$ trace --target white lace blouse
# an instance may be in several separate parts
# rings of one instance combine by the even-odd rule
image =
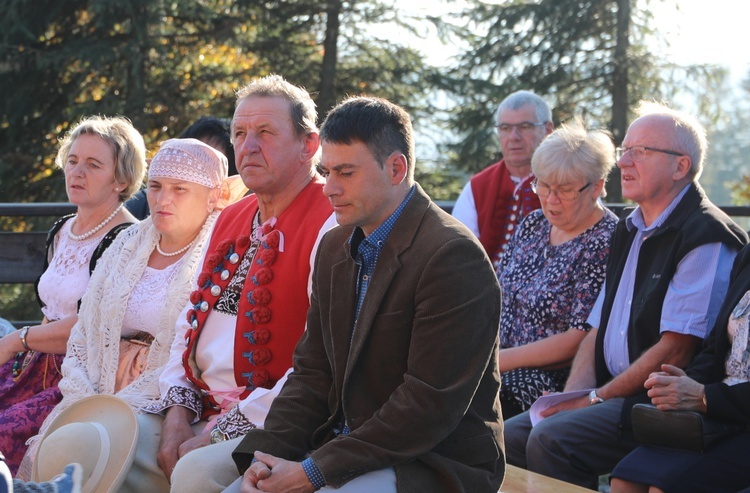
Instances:
[[[82,298],[90,279],[89,266],[94,251],[101,240],[101,234],[79,241],[70,239],[68,233],[74,221],[71,219],[66,221],[54,239],[54,255],[47,269],[41,276],[38,287],[39,295],[45,306],[41,309],[47,320],[57,320],[71,316],[76,315],[78,311],[78,303]]]
[[[141,278],[134,286],[129,298],[123,321],[121,336],[130,337],[139,332],[146,332],[156,337],[157,325],[164,308],[163,306],[167,297],[167,290],[174,279],[182,260],[180,260],[162,270],[158,270],[147,266]]]

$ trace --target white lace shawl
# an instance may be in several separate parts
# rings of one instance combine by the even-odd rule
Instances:
[[[150,256],[160,236],[149,217],[143,221],[120,234],[98,263],[82,301],[78,321],[73,328],[68,342],[66,356],[61,368],[63,377],[59,384],[63,398],[44,421],[37,436],[29,440],[29,448],[25,458],[34,457],[37,443],[55,417],[74,402],[93,394],[113,394],[119,358],[119,339],[130,292],[143,274]],[[168,290],[167,299],[155,301],[162,304],[163,308],[148,357],[146,368],[141,376],[116,394],[130,404],[136,412],[142,406],[160,401],[159,378],[168,359],[178,316],[188,301],[196,270],[214,222],[219,213],[215,211],[209,216],[192,248],[188,251]]]

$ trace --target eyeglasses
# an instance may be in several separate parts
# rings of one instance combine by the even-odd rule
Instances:
[[[524,122],[520,122],[522,123],[514,124],[500,123],[495,126],[500,134],[508,134],[512,133],[513,129],[516,128],[518,129],[520,133],[529,133],[533,131],[536,127],[544,126],[545,122],[540,123]]]
[[[631,159],[635,162],[642,162],[646,157],[646,151],[659,152],[675,156],[683,156],[686,154],[676,151],[644,146],[632,146],[630,147],[620,147],[616,148],[615,153],[616,160],[619,161],[624,155],[624,154],[629,152]]]
[[[546,198],[553,192],[559,200],[566,201],[571,201],[577,199],[583,191],[593,184],[590,182],[586,184],[578,190],[567,190],[553,189],[548,185],[541,183],[537,180],[533,180],[531,184],[532,191],[542,198]]]

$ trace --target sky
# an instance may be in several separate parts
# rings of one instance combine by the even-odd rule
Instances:
[[[750,68],[750,52],[747,48],[748,34],[747,13],[750,3],[746,0],[680,0],[676,10],[674,0],[657,1],[651,0],[650,7],[654,15],[654,25],[669,43],[670,47],[663,52],[667,59],[681,65],[700,63],[724,65],[730,68],[733,80],[737,81],[744,78]]]
[[[706,63],[723,65],[731,68],[732,78],[737,81],[745,76],[750,68],[750,51],[747,47],[749,25],[745,14],[750,6],[750,0],[639,0],[641,7],[651,10],[654,16],[652,25],[668,46],[656,50],[664,58],[679,65],[699,64]],[[449,2],[430,0],[409,0],[409,2],[398,2],[398,8],[413,13],[436,15],[436,10],[441,9],[449,12],[459,10],[464,2],[457,0]],[[429,62],[436,65],[445,64],[449,59],[448,54],[453,52],[450,46],[443,45],[428,36],[425,40],[416,39],[411,45],[424,52]],[[499,3],[503,0],[489,0]]]

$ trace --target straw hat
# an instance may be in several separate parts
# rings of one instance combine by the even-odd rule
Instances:
[[[100,394],[83,398],[59,414],[50,425],[42,438],[32,470],[32,480],[36,482],[49,481],[61,472],[68,463],[77,462],[83,466],[83,480],[82,493],[113,492],[120,487],[132,463],[135,454],[138,437],[138,426],[136,416],[129,404],[116,396]]]

